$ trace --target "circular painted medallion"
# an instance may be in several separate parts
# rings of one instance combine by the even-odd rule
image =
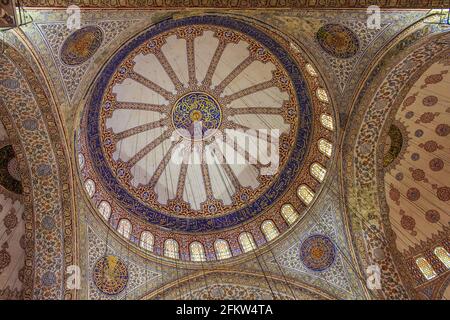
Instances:
[[[99,27],[95,26],[86,26],[72,33],[64,42],[61,48],[60,57],[63,63],[70,66],[80,65],[88,60],[93,56],[100,46],[103,40],[103,32]]]
[[[321,235],[312,235],[303,241],[301,245],[300,252],[300,258],[303,264],[309,269],[315,271],[322,271],[330,267],[334,261],[336,254],[336,250],[332,240],[325,236]]]
[[[182,136],[189,139],[199,140],[206,139],[213,135],[220,126],[222,119],[221,109],[217,101],[212,97],[206,93],[198,92],[191,92],[181,97],[174,105],[172,112],[172,123],[177,132]]]
[[[322,49],[331,55],[338,58],[349,58],[354,56],[358,52],[359,48],[359,42],[358,38],[354,32],[348,28],[340,24],[326,24],[317,31],[316,38]]]
[[[98,289],[104,293],[110,295],[115,295],[119,293],[126,287],[128,280],[128,271],[127,267],[119,258],[115,256],[109,255],[110,256],[103,257],[98,260],[94,266],[93,271],[93,280]]]

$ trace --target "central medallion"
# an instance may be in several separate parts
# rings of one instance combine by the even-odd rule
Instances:
[[[220,126],[222,119],[222,112],[218,102],[209,94],[202,92],[190,92],[179,98],[174,105],[172,112],[172,123],[177,132],[184,138],[198,140],[203,140],[212,136]]]

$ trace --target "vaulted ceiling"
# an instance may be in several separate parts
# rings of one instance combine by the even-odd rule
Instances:
[[[322,8],[327,2],[255,2],[253,10],[236,10],[226,1],[198,5],[195,1],[186,3],[192,10],[178,10],[178,2],[166,2],[166,8],[147,2],[144,10],[136,10],[134,2],[124,2],[125,11],[105,1],[103,10],[81,0],[81,27],[75,31],[68,28],[64,1],[24,0],[33,23],[5,33],[0,78],[0,154],[0,293],[3,298],[163,299],[168,298],[331,299],[373,299],[441,298],[446,295],[450,271],[434,252],[436,246],[449,250],[449,81],[448,27],[424,22],[428,10],[383,10],[380,28],[368,28],[365,1],[341,2],[339,11]],[[195,163],[204,150],[196,146],[213,147],[218,136],[231,129],[246,130],[248,143],[227,144],[246,163]],[[267,140],[254,132],[275,129],[268,141],[280,151],[276,158],[247,149]],[[66,266],[82,268],[80,288],[62,287]],[[381,287],[373,290],[367,287],[366,268],[381,267]],[[423,257],[435,274],[428,279],[416,261]],[[407,5],[426,9],[429,1],[415,1]],[[246,9],[250,2],[237,2],[235,8]],[[175,149],[183,155],[173,162]]]

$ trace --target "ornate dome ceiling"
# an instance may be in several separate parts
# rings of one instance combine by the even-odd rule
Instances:
[[[229,258],[254,249],[274,239],[296,222],[311,203],[325,177],[332,154],[335,124],[329,97],[314,67],[305,60],[298,46],[276,33],[231,18],[215,16],[202,16],[162,22],[140,34],[123,46],[108,62],[98,77],[82,117],[78,139],[78,157],[81,176],[86,192],[101,215],[118,232],[145,250],[172,258],[197,261]],[[94,28],[85,28],[77,32],[95,32]],[[76,52],[67,52],[71,59],[77,59]],[[66,43],[66,52],[74,47]],[[77,37],[89,37],[79,33]]]

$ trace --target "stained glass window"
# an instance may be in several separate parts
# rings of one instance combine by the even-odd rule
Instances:
[[[205,261],[206,259],[203,246],[201,243],[197,242],[192,242],[190,245],[190,257],[191,261]]]
[[[441,247],[437,247],[434,249],[434,253],[439,259],[446,267],[446,268],[450,269],[450,255],[445,248]]]
[[[227,241],[222,239],[217,239],[214,244],[214,246],[216,254],[217,259],[220,260],[230,258],[232,257],[232,255]]]
[[[304,185],[302,185],[298,188],[297,193],[298,197],[307,205],[309,205],[313,199],[314,197],[314,192],[310,190],[308,186]]]
[[[131,232],[132,226],[130,221],[126,219],[121,219],[119,222],[117,229],[118,232],[124,237],[128,239],[129,239]]]
[[[290,204],[284,204],[281,209],[281,213],[286,222],[290,225],[294,223],[298,218],[299,216],[297,212],[294,207]]]
[[[179,259],[179,247],[177,241],[176,241],[172,239],[166,239],[164,243],[164,255],[167,257],[175,259]]]
[[[264,235],[267,241],[270,241],[276,238],[279,234],[279,232],[275,225],[273,221],[269,220],[265,220],[261,225],[261,228]]]
[[[109,220],[111,213],[111,208],[110,204],[106,201],[101,201],[99,205],[98,209],[100,213],[103,217],[105,220]]]
[[[88,195],[91,197],[95,194],[95,184],[93,180],[89,179],[87,179],[84,184],[85,189]]]
[[[416,259],[416,263],[422,273],[427,280],[429,280],[433,278],[437,275],[430,264],[429,263],[424,257],[419,257],[421,258]]]
[[[321,124],[326,128],[329,130],[333,131],[334,129],[334,125],[333,120],[331,116],[327,114],[322,114],[320,118]]]
[[[239,237],[239,242],[241,246],[244,253],[254,250],[256,247],[252,234],[251,234],[247,232],[243,232],[245,233],[241,233]]]
[[[317,94],[318,99],[322,101],[323,102],[328,103],[329,101],[328,95],[325,89],[321,88],[318,88],[316,92]]]
[[[326,173],[326,169],[321,165],[317,163],[313,163],[310,168],[310,171],[313,177],[314,177],[320,182],[322,182],[324,180]]]
[[[318,142],[318,146],[320,151],[328,157],[331,157],[332,151],[332,145],[328,140],[324,139],[320,139]]]
[[[306,63],[306,69],[308,73],[312,76],[316,77],[317,76],[317,72],[316,71],[312,65],[308,63],[307,65]]]
[[[85,159],[82,153],[79,153],[78,156],[78,160],[80,169],[83,169],[85,163]]]
[[[141,233],[140,242],[140,247],[148,251],[153,251],[154,238],[152,234],[148,231],[144,231]]]

